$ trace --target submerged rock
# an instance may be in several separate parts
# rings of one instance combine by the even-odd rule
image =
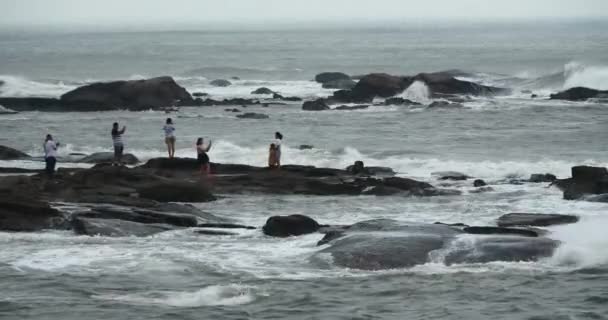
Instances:
[[[271,118],[269,116],[265,114],[255,113],[243,113],[245,114],[240,114],[236,116],[237,118],[242,119],[267,119]]]
[[[476,179],[478,180],[475,180],[473,184],[475,188],[476,187],[482,187],[487,186],[487,184],[484,180],[480,179]]]
[[[394,96],[403,92],[411,83],[410,79],[405,77],[400,77],[382,73],[375,73],[373,74],[369,74],[361,78],[351,92],[352,96],[355,100],[363,101],[370,100],[377,96],[386,98]]]
[[[369,107],[369,105],[357,105],[351,106],[343,105],[335,108],[334,110],[357,110],[368,109]]]
[[[319,83],[326,83],[335,81],[346,80],[351,80],[351,78],[349,75],[339,72],[322,72],[324,73],[317,74],[315,77],[315,81]]]
[[[444,171],[442,172],[433,172],[432,175],[435,176],[440,180],[449,180],[460,181],[470,179],[471,177],[463,173],[452,171]]]
[[[270,89],[265,87],[261,87],[251,92],[251,94],[258,95],[267,95],[276,93],[274,91]]]
[[[579,220],[578,216],[557,214],[544,214],[522,213],[512,213],[501,216],[497,221],[498,226],[502,227],[525,226],[533,226],[544,227],[554,225],[575,223]]]
[[[174,227],[168,225],[156,224],[147,224],[115,219],[100,219],[78,217],[72,220],[72,225],[75,233],[81,235],[97,236],[116,237],[125,237],[129,236],[144,237],[156,234],[162,232],[175,229]]]
[[[446,101],[436,101],[427,106],[429,107],[427,108],[434,109],[457,109],[465,107],[462,104],[458,103],[454,103]]]
[[[274,216],[269,218],[263,228],[264,234],[275,237],[285,237],[302,235],[317,232],[321,226],[312,218],[302,215],[292,215],[288,216]]]
[[[411,100],[399,97],[392,97],[394,98],[389,98],[385,100],[384,104],[387,105],[421,105],[420,103],[412,101]]]
[[[432,95],[443,95],[447,94],[485,96],[490,95],[507,94],[511,91],[509,89],[493,87],[482,85],[472,82],[455,79],[451,72],[438,72],[436,73],[421,73],[415,76],[411,81],[420,81],[426,84]]]
[[[27,158],[31,157],[27,154],[18,150],[5,146],[0,145],[0,160],[15,160]]]

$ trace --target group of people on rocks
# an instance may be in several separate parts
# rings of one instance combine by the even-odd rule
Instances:
[[[114,153],[113,165],[121,165],[124,151],[124,143],[122,137],[126,130],[126,126],[120,127],[118,122],[114,122],[111,131]],[[50,176],[54,175],[56,165],[57,149],[60,144],[54,141],[52,135],[48,134],[45,140],[44,146],[44,155],[46,166],[45,171]],[[200,174],[205,175],[210,174],[210,159],[207,153],[209,152],[212,146],[212,140],[206,143],[202,137],[196,139],[196,145],[197,159],[200,166]],[[268,159],[268,167],[272,169],[278,169],[281,165],[281,147],[283,136],[280,132],[275,132],[275,139],[270,145]],[[175,134],[176,130],[172,118],[167,118],[165,124],[162,129],[165,136],[165,144],[167,145],[168,157],[172,160],[175,156],[176,135]]]

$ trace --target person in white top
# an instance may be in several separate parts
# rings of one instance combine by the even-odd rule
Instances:
[[[44,145],[44,155],[46,166],[45,170],[48,176],[51,177],[54,175],[55,171],[57,152],[57,148],[60,144],[54,142],[52,135],[48,134],[46,137]]]
[[[175,144],[176,140],[175,133],[175,128],[174,126],[171,118],[167,118],[165,126],[164,125],[163,130],[165,134],[165,142],[167,146],[169,157],[170,159],[174,158],[175,152]]]
[[[279,167],[281,166],[281,164],[282,146],[281,148],[283,136],[280,132],[275,132],[275,139],[273,143],[275,146],[275,150],[276,156],[275,154],[276,162],[276,166]]]
[[[122,156],[124,151],[124,144],[122,139],[122,135],[124,134],[126,130],[126,126],[123,126],[122,130],[119,130],[119,123],[115,122],[112,127],[111,133],[114,149],[114,161],[113,165],[120,165],[121,163]]]

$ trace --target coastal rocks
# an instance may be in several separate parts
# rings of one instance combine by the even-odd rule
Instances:
[[[12,197],[0,198],[0,231],[29,232],[53,228],[64,223],[64,218],[59,211],[50,207],[48,203],[43,202],[28,198],[22,199]]]
[[[65,111],[86,110],[105,110],[122,109],[141,110],[153,108],[161,108],[173,105],[182,100],[192,100],[191,96],[184,88],[180,86],[170,77],[159,77],[145,80],[119,81],[100,83],[94,83],[89,85],[83,86],[62,95],[60,99],[61,103],[70,106],[81,106],[77,109],[72,108]]]
[[[274,93],[273,95],[273,99],[278,100],[294,102],[298,101],[302,101],[302,98],[296,97],[286,97],[281,95],[277,93]]]
[[[97,164],[104,163],[110,163],[114,161],[114,154],[111,152],[98,152],[100,153],[95,153],[85,157],[79,160],[78,162],[85,163]],[[125,164],[132,165],[139,163],[139,159],[132,154],[124,154],[121,159],[121,162]]]
[[[5,115],[16,114],[19,112],[14,110],[3,107],[5,106],[0,105],[0,115]]]
[[[445,171],[443,172],[433,172],[432,175],[437,177],[440,180],[446,180],[461,181],[469,179],[471,177],[463,173],[452,171]]]
[[[603,95],[608,95],[608,91],[604,91],[583,87],[576,87],[554,94],[550,94],[550,99],[557,100],[583,101],[588,99],[600,97]]]
[[[487,184],[484,180],[480,179],[476,179],[473,184],[475,188],[476,187],[479,188],[479,187],[483,187],[487,186]]]
[[[313,261],[321,255],[331,254],[333,263],[341,267],[368,270],[381,270],[407,268],[431,262],[445,264],[502,261],[534,261],[540,258],[550,256],[559,243],[550,239],[542,238],[527,230],[521,230],[490,227],[474,227],[455,225],[408,223],[380,219],[361,222],[344,228],[340,231],[331,233],[327,240],[319,243],[329,246],[313,256]]]
[[[141,198],[153,200],[161,202],[204,202],[215,201],[216,199],[209,191],[206,185],[197,182],[179,181],[161,181],[153,184],[149,184],[136,188],[137,192]]]
[[[329,107],[323,99],[316,99],[318,100],[304,102],[302,109],[306,111],[322,111],[331,109]]]
[[[355,105],[351,106],[343,105],[335,108],[333,109],[336,110],[343,110],[341,111],[347,110],[345,111],[359,110],[368,109],[369,107],[369,105]]]
[[[252,95],[267,95],[276,93],[274,91],[270,89],[265,87],[261,87],[251,92]]]
[[[203,92],[196,92],[192,93],[192,96],[195,97],[203,97],[208,96],[208,94]]]
[[[389,176],[393,176],[396,174],[392,168],[384,167],[366,167],[363,161],[356,161],[353,165],[346,167],[346,171],[354,175],[364,175],[373,176],[380,175]]]
[[[459,103],[455,103],[447,101],[435,101],[428,105],[429,110],[430,109],[459,109],[464,107],[463,105]]]
[[[415,76],[411,81],[420,81],[426,84],[432,95],[460,95],[465,94],[479,96],[484,96],[502,94],[507,94],[511,91],[507,89],[481,85],[473,82],[465,81],[454,78],[452,73],[448,72],[439,72],[435,73],[421,73]]]
[[[212,80],[209,84],[216,87],[227,87],[233,84],[229,81],[224,79],[215,79],[217,80]]]
[[[557,178],[555,175],[548,173],[544,174],[532,174],[528,181],[532,183],[549,183],[553,182],[557,180]]]
[[[335,80],[326,82],[322,84],[322,88],[327,89],[337,89],[348,90],[353,88],[356,86],[356,82],[350,79],[345,79],[341,80]]]
[[[308,145],[302,144],[304,145],[299,145],[298,148],[300,150],[309,150],[314,149],[314,146],[312,145]]]
[[[74,232],[79,235],[97,236],[116,237],[125,237],[129,236],[144,237],[156,234],[162,232],[174,229],[171,226],[159,224],[146,224],[116,219],[102,219],[78,217],[72,220],[72,224]]]
[[[552,183],[564,192],[564,199],[569,200],[574,200],[582,198],[586,195],[595,195],[608,193],[608,170],[603,167],[579,166],[571,168],[573,178],[557,180]]]
[[[269,116],[265,114],[255,113],[243,113],[245,114],[240,114],[236,116],[237,118],[242,119],[267,119],[271,118]]]
[[[224,110],[226,112],[239,113],[242,111],[236,108],[229,108]]]
[[[351,78],[349,75],[339,72],[322,72],[324,73],[317,74],[315,77],[315,81],[319,83],[326,83],[335,81],[346,80],[351,80]]]
[[[0,160],[15,160],[27,158],[31,157],[27,154],[18,150],[5,146],[0,145]]]
[[[68,103],[67,105],[63,103],[58,99],[53,98],[21,97],[0,97],[0,105],[15,111],[32,111],[36,110],[45,111],[70,111],[71,106]]]
[[[288,216],[273,216],[268,219],[263,227],[264,234],[275,237],[285,237],[302,235],[316,232],[322,227],[313,219],[303,215],[292,215]]]
[[[397,106],[412,105],[421,105],[420,103],[412,101],[411,100],[399,97],[395,97],[391,98],[387,98],[384,103],[384,105],[393,105]]]
[[[375,73],[373,74],[369,74],[361,78],[351,92],[352,96],[355,100],[370,100],[378,96],[386,98],[394,96],[403,92],[411,83],[409,78],[400,77],[382,73]]]
[[[543,227],[562,224],[576,223],[579,219],[577,216],[557,214],[544,214],[522,213],[511,213],[499,217],[496,224],[501,227],[531,226]]]

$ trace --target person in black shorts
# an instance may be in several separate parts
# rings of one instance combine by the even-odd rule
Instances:
[[[201,174],[204,175],[208,175],[210,172],[210,161],[209,157],[207,153],[210,149],[212,145],[212,141],[210,140],[207,146],[205,147],[203,138],[198,138],[196,143],[197,155],[198,162],[201,167]]]

